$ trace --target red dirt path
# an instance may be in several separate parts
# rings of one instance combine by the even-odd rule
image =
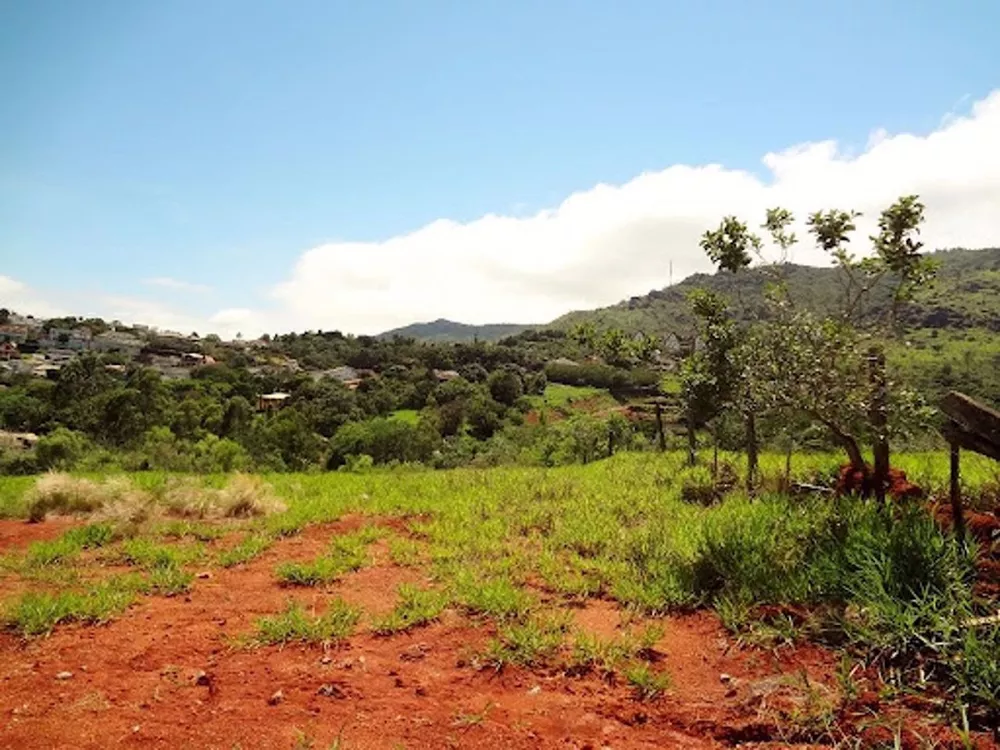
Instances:
[[[319,610],[333,592],[378,614],[391,608],[397,583],[420,580],[420,572],[392,565],[384,549],[375,545],[375,565],[352,574],[327,590],[284,589],[272,574],[277,561],[313,559],[332,536],[358,526],[356,518],[306,530],[302,535],[280,542],[246,567],[213,571],[184,598],[147,598],[106,627],[60,627],[48,638],[26,641],[5,633],[0,639],[0,748],[293,748],[301,737],[315,741],[315,748],[327,748],[340,735],[344,748],[579,748],[709,748],[767,741],[779,748],[798,738],[783,727],[789,718],[837,700],[836,657],[814,646],[770,651],[736,648],[712,614],[704,612],[662,620],[665,634],[656,646],[656,667],[668,670],[674,684],[665,697],[646,703],[635,700],[626,684],[611,684],[595,675],[574,678],[559,672],[477,670],[470,665],[493,631],[450,611],[435,625],[387,638],[372,636],[363,626],[343,646],[327,651],[318,646],[244,650],[231,648],[225,639],[251,631],[255,617],[280,611],[290,597]],[[579,627],[607,638],[617,634],[623,617],[611,602],[592,602],[573,613]],[[911,729],[922,726],[920,716],[899,714]]]

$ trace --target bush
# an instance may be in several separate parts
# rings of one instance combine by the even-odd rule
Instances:
[[[35,448],[35,453],[40,470],[70,470],[82,458],[89,448],[89,442],[85,435],[68,429],[64,427],[59,427],[51,433],[40,438]]]

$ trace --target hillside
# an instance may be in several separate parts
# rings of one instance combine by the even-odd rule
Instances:
[[[508,336],[512,336],[535,326],[516,324],[501,324],[470,325],[444,319],[438,319],[431,322],[415,323],[378,334],[378,338],[390,338],[398,336],[429,342],[448,342],[497,341]]]
[[[706,288],[725,295],[732,301],[734,312],[741,317],[753,319],[765,314],[763,291],[769,278],[767,270],[753,268],[741,274],[696,274],[671,287],[628,299],[612,306],[589,311],[573,311],[553,321],[548,327],[565,330],[585,322],[600,328],[614,327],[660,334],[673,333],[683,336],[692,333],[694,322],[687,301],[688,293],[697,288]],[[912,328],[982,328],[1000,332],[1000,247],[980,250],[957,249],[937,252],[930,256],[941,263],[936,283],[905,310],[904,317]],[[836,310],[844,279],[843,274],[837,269],[788,264],[782,267],[792,298],[820,312]],[[886,295],[874,294],[869,312],[876,314],[885,308]]]

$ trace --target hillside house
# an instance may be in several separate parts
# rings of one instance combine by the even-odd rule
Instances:
[[[93,337],[91,330],[82,326],[74,329],[60,328],[51,328],[40,342],[41,348],[52,349],[61,349],[75,351],[80,351],[88,349]]]
[[[281,392],[274,392],[267,394],[263,394],[258,397],[258,411],[267,412],[281,408],[290,397],[290,394]]]
[[[143,340],[131,334],[117,331],[110,331],[93,337],[90,343],[90,348],[95,351],[104,352],[116,352],[133,357],[139,354],[144,345]]]
[[[434,369],[433,372],[434,377],[440,382],[447,382],[461,376],[456,370],[442,370]]]
[[[22,343],[28,339],[30,335],[28,326],[20,324],[9,323],[4,325],[0,325],[0,342],[9,342],[17,344]]]

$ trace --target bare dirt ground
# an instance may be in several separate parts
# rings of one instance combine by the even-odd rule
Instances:
[[[624,680],[613,682],[594,674],[573,677],[561,671],[475,669],[475,657],[493,633],[492,626],[448,610],[438,623],[390,637],[374,636],[362,621],[356,634],[337,647],[305,646],[238,648],[231,639],[252,631],[256,617],[281,611],[290,597],[320,611],[334,594],[376,615],[392,609],[398,583],[421,581],[420,571],[395,566],[376,542],[373,564],[321,590],[281,588],[273,573],[279,561],[313,559],[334,535],[358,527],[358,519],[348,518],[282,541],[244,567],[211,570],[186,596],[145,598],[115,621],[100,627],[66,626],[45,638],[25,640],[11,634],[0,635],[0,748],[341,748],[345,749],[444,748],[711,748],[741,745],[762,747],[860,745],[891,747],[898,727],[903,747],[926,747],[925,740],[945,743],[949,732],[913,708],[883,704],[871,689],[845,702],[837,677],[838,657],[817,647],[803,646],[774,651],[736,646],[708,611],[663,619],[664,634],[653,649],[656,662],[670,673],[673,684],[664,696],[647,702],[637,700]],[[607,638],[621,631],[624,614],[610,601],[591,601],[572,610],[577,627]],[[3,525],[3,543],[22,545],[43,529],[54,537],[65,528],[20,523]]]

